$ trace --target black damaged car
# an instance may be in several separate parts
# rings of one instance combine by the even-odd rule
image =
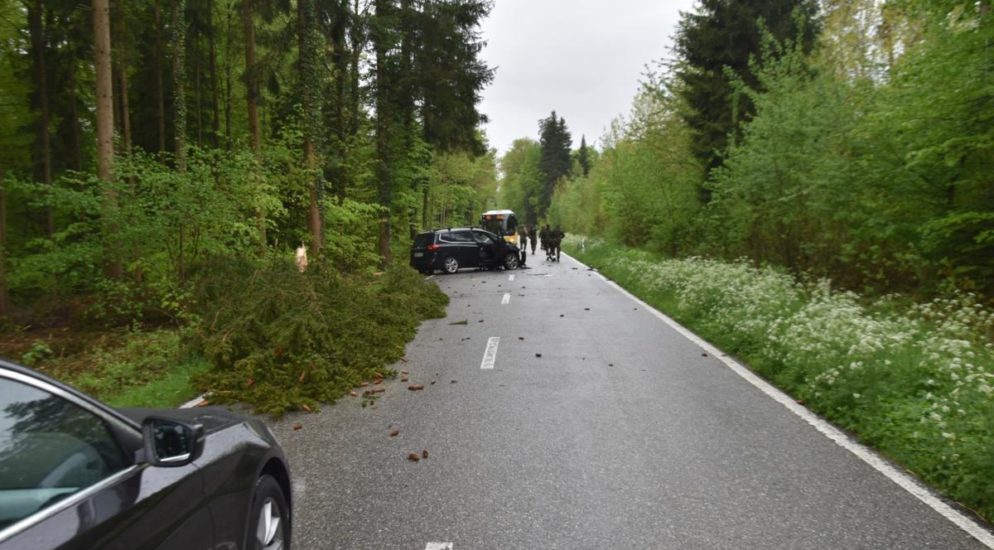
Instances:
[[[426,274],[432,274],[437,268],[448,274],[456,273],[462,267],[515,269],[519,268],[521,255],[517,246],[488,231],[477,228],[450,228],[421,233],[415,236],[411,251],[410,266]]]
[[[215,408],[155,410],[145,409],[113,409],[61,383],[29,369],[0,361],[0,550],[93,549],[176,549],[277,550],[290,548],[292,516],[291,481],[287,460],[272,432],[260,421]]]

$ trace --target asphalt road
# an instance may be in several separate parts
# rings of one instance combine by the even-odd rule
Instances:
[[[272,426],[290,458],[295,488],[295,549],[493,549],[842,548],[923,549],[986,548],[981,542],[738,375],[724,363],[582,265],[564,256],[560,265],[529,257],[532,269],[435,276],[451,299],[447,318],[425,322],[396,369],[410,372],[410,382],[390,381],[374,406],[362,408],[360,398],[349,398],[316,414],[291,414]],[[429,457],[413,463],[407,455],[426,451]],[[426,386],[422,391],[407,390],[414,383]]]

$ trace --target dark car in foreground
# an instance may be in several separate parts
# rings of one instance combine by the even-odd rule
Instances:
[[[271,550],[290,549],[292,508],[290,475],[287,461],[272,432],[260,421],[216,408],[171,409],[115,409],[35,371],[0,361],[0,550],[94,549]]]
[[[412,245],[410,263],[412,267],[428,275],[438,268],[447,273],[452,274],[465,267],[515,269],[519,267],[521,254],[517,246],[507,242],[493,233],[479,228],[450,228],[431,231],[417,234]]]

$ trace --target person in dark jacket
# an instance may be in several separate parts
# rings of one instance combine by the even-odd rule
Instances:
[[[565,234],[558,225],[552,232],[553,236],[554,249],[554,253],[555,261],[560,262],[561,245],[562,241],[565,236]]]
[[[534,257],[535,252],[538,241],[538,228],[534,225],[528,226],[528,231],[530,242],[531,252]]]

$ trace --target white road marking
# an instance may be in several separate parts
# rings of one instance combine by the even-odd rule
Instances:
[[[454,545],[450,542],[428,542],[426,545],[425,550],[454,550]]]
[[[847,450],[989,548],[994,549],[994,535],[979,525],[972,519],[945,503],[928,488],[912,477],[903,473],[892,466],[871,449],[853,440],[845,434],[795,401],[788,395],[766,382],[744,366],[726,355],[720,350],[661,312],[657,310],[601,274],[594,272],[605,282],[646,309],[669,326],[722,362],[741,377],[792,412],[841,447]],[[586,265],[573,258],[581,265]]]
[[[512,274],[510,275],[509,276],[509,281],[513,281],[515,280],[515,276],[516,275]]]
[[[501,305],[505,305],[509,304],[510,298],[510,293],[505,293],[502,298]]]
[[[481,365],[480,369],[493,369],[496,358],[500,337],[489,337]]]

